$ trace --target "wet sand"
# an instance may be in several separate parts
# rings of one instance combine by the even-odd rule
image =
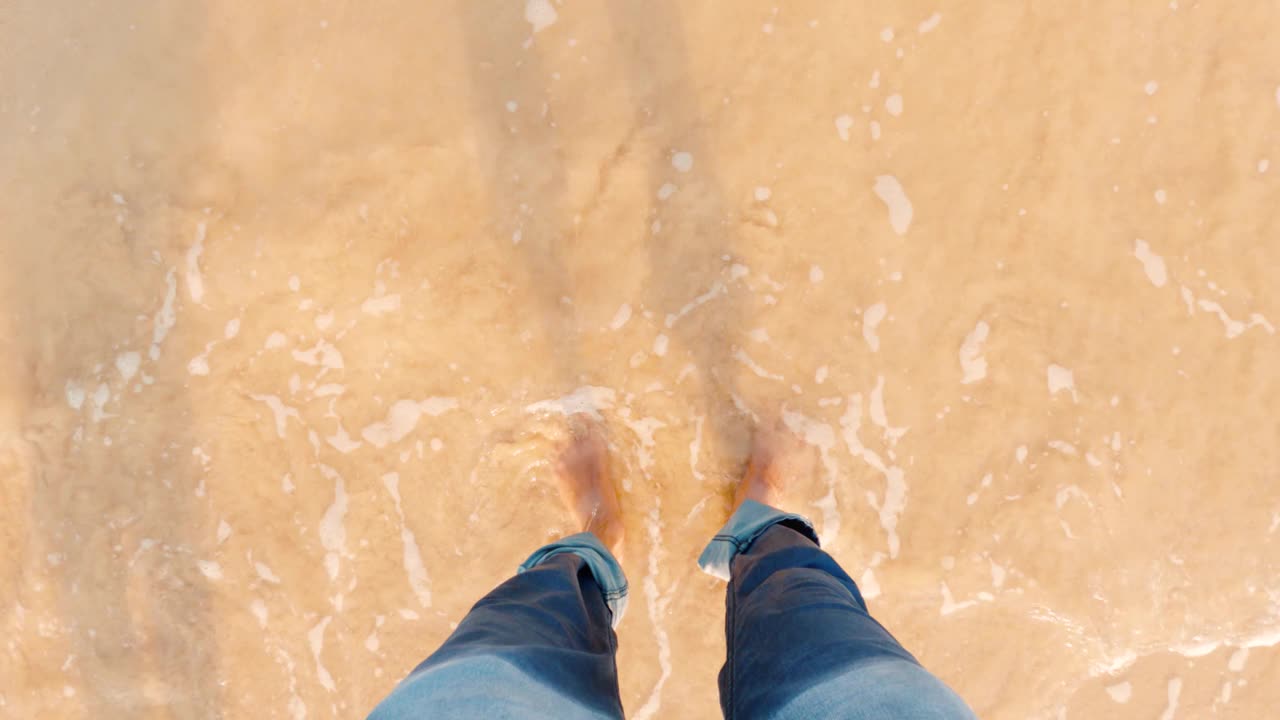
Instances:
[[[591,407],[606,420],[626,521],[631,607],[619,630],[622,698],[631,718],[716,717],[715,675],[723,658],[723,584],[696,571],[694,556],[727,515],[755,417],[777,412],[821,454],[811,513],[829,550],[860,583],[874,614],[985,718],[1267,718],[1280,699],[1280,308],[1280,51],[1280,9],[1271,3],[1089,2],[1059,7],[850,3],[494,2],[147,3],[51,0],[0,7],[0,629],[0,716],[360,718],[538,545],[572,530],[550,473],[559,412]]]

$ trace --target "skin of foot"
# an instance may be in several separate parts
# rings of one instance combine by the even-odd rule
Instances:
[[[570,420],[570,433],[555,464],[555,471],[562,499],[583,531],[594,533],[615,555],[619,555],[624,537],[624,528],[616,488],[609,470],[608,455],[608,444],[603,428],[597,420],[587,415],[575,415]]]
[[[745,500],[750,499],[787,512],[806,514],[808,504],[815,499],[802,497],[816,481],[817,460],[815,448],[806,443],[778,420],[758,427],[753,435],[751,453],[743,476],[736,489],[734,503],[735,508]]]

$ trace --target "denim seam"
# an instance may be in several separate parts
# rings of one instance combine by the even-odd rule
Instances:
[[[748,538],[744,540],[740,540],[736,538],[733,541],[739,553],[747,551],[754,542],[766,532],[777,525],[790,519],[789,517],[781,517],[758,529]]]
[[[610,654],[613,671],[613,695],[618,708],[621,713],[621,717],[625,717],[625,709],[622,705],[617,661],[617,638],[616,634],[612,628],[612,622],[610,622],[610,628],[606,630],[609,638]],[[613,610],[608,607],[606,601],[606,610],[609,614],[612,621]]]
[[[542,557],[533,567],[535,567],[555,557],[563,555],[572,555],[581,559],[587,567],[589,572],[595,577],[595,573],[590,564],[584,557],[573,549],[560,547],[552,550]],[[607,600],[612,600],[627,596],[629,592],[629,583],[625,583],[619,588],[611,590],[606,590],[603,586],[603,579],[599,578],[595,578],[603,596]]]
[[[616,599],[628,595],[629,587],[624,585],[622,588],[611,591],[602,591],[602,593],[606,599]]]
[[[797,520],[796,516],[782,515],[765,525],[759,528],[747,538],[740,538],[734,535],[722,534],[713,535],[712,542],[718,541],[731,543],[738,553],[745,552],[757,539],[774,526],[787,522]],[[812,529],[805,521],[799,520],[804,524]],[[814,539],[805,535],[809,540]]]
[[[736,695],[735,691],[736,679],[736,672],[735,651],[737,630],[736,613],[736,595],[731,572],[727,590],[727,607],[726,611],[728,623],[728,628],[726,648],[726,655],[728,666],[728,696],[726,720],[732,720],[736,713]]]

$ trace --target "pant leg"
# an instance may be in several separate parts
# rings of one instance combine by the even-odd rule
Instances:
[[[955,693],[929,673],[869,613],[855,582],[820,547],[808,521],[753,502],[743,507],[704,552],[702,564],[729,568],[726,608],[727,659],[719,678],[722,709],[726,718],[737,720],[806,718],[956,720],[976,717]]]
[[[423,662],[374,709],[369,720],[508,718],[593,720],[623,718],[615,666],[616,637],[611,625],[621,613],[627,589],[616,561],[593,537],[573,536],[537,551],[517,574],[480,600],[443,645]]]

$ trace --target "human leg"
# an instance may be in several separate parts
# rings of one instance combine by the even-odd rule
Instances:
[[[622,718],[615,663],[616,637],[610,624],[625,608],[626,586],[618,564],[593,535],[582,533],[541,549],[513,576],[476,604],[445,643],[413,671],[370,715],[371,720],[407,720],[411,718]]]
[[[475,605],[444,644],[413,671],[370,715],[371,720],[406,720],[410,718],[565,718],[576,720],[622,717],[615,662],[616,638],[613,629],[625,609],[627,585],[622,570],[609,546],[616,548],[622,538],[618,506],[605,461],[606,446],[598,428],[578,418],[574,428],[576,436],[563,453],[557,467],[564,500],[586,531],[540,548],[520,568],[518,572]]]
[[[775,439],[756,451],[740,492],[741,503],[726,526],[713,538],[699,561],[705,571],[728,580],[726,607],[727,660],[720,674],[721,710],[731,720],[811,718],[950,720],[975,717],[959,697],[925,670],[869,612],[856,584],[819,545],[812,527],[802,516],[782,512],[760,500],[778,501],[787,481],[774,462],[780,449]]]

